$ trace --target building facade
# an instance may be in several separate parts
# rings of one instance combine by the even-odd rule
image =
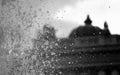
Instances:
[[[100,29],[99,27],[92,26],[92,22],[88,14],[86,21],[85,19],[85,24],[84,26],[80,26],[72,31],[69,37],[70,38],[61,39],[59,42],[59,48],[55,48],[58,49],[54,52],[58,55],[53,59],[57,59],[57,61],[52,64],[56,66],[52,69],[53,72],[54,70],[53,75],[120,75],[120,36],[118,35],[112,35],[109,30],[107,22],[104,23],[104,29]],[[48,72],[47,74],[47,72],[44,74],[49,75],[50,73]]]

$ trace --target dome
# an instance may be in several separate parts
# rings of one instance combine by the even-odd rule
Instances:
[[[99,27],[94,26],[90,25],[92,24],[92,22],[88,14],[86,21],[85,19],[85,22],[84,20],[85,26],[80,26],[74,29],[71,33],[69,37],[72,38],[83,37],[88,36],[92,36],[105,35],[110,35],[110,33],[108,29],[107,30],[99,28]],[[104,23],[106,24],[106,22]],[[106,26],[107,25],[105,25],[105,26]]]

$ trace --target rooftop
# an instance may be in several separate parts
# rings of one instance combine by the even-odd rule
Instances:
[[[104,24],[104,29],[98,28],[100,27],[94,26],[92,24],[92,20],[91,20],[89,15],[87,15],[87,17],[85,21],[84,20],[85,25],[84,26],[80,26],[74,29],[69,36],[69,38],[75,38],[80,37],[93,36],[99,36],[97,35],[106,36],[111,35],[109,29],[108,30],[108,25],[106,21]]]

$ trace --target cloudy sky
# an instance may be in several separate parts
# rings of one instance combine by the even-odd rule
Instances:
[[[42,9],[50,11],[52,15],[51,18],[52,16],[52,21],[50,20],[52,22],[52,26],[53,24],[58,30],[57,36],[64,37],[64,36],[68,36],[68,35],[71,31],[74,28],[80,25],[81,25],[85,24],[83,23],[85,19],[87,14],[89,14],[91,18],[93,21],[93,25],[98,26],[101,28],[103,28],[104,21],[107,21],[109,25],[109,29],[111,30],[111,33],[116,34],[120,34],[119,25],[120,24],[119,21],[120,14],[119,16],[120,10],[120,1],[118,0],[47,0],[45,1],[46,0],[42,1],[41,5],[42,5],[42,4],[46,6]],[[41,6],[40,5],[38,1],[38,7],[42,7],[44,6]]]
[[[111,30],[111,33],[116,34],[120,34],[119,25],[120,24],[119,20],[120,14],[119,16],[120,10],[120,5],[119,7],[120,1],[118,0],[79,0],[74,6],[70,5],[71,6],[66,6],[60,9],[60,13],[59,11],[56,16],[58,16],[61,20],[66,21],[68,21],[73,22],[78,24],[76,25],[81,25],[85,24],[83,23],[85,19],[87,14],[90,14],[90,16],[93,21],[93,25],[98,26],[101,28],[103,28],[104,21],[107,21],[109,25],[109,29]],[[68,27],[70,27],[69,24]],[[65,30],[66,32],[66,27]],[[62,31],[61,32],[62,34]]]
[[[61,37],[65,37],[68,36],[72,29],[73,29],[81,25],[84,25],[84,23],[83,23],[88,13],[93,21],[92,25],[93,24],[95,26],[100,26],[98,27],[103,28],[104,21],[107,21],[109,25],[109,30],[110,28],[111,33],[116,34],[120,34],[119,24],[120,24],[119,20],[120,14],[119,16],[120,10],[120,1],[118,0],[19,0],[22,2],[23,10],[28,10],[28,7],[32,6],[32,9],[35,10],[36,10],[37,14],[37,20],[36,20],[39,25],[43,25],[47,23],[48,23],[54,26],[57,30],[57,36]],[[15,0],[1,0],[1,5],[4,6],[9,2],[12,1],[17,1]],[[33,30],[35,27],[34,25],[34,27]]]

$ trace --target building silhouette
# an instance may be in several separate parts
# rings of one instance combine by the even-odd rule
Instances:
[[[54,67],[53,69],[52,67],[53,75],[120,75],[120,35],[112,35],[109,30],[107,22],[104,23],[104,29],[100,29],[99,27],[96,27],[92,25],[92,21],[88,15],[86,20],[84,21],[85,25],[83,26],[79,26],[79,27],[74,29],[69,36],[69,38],[62,39],[58,42],[59,46],[60,47],[56,48],[56,51],[53,51],[58,55],[53,59],[57,59],[58,60],[53,63]],[[49,73],[45,73],[46,75],[50,75]]]

